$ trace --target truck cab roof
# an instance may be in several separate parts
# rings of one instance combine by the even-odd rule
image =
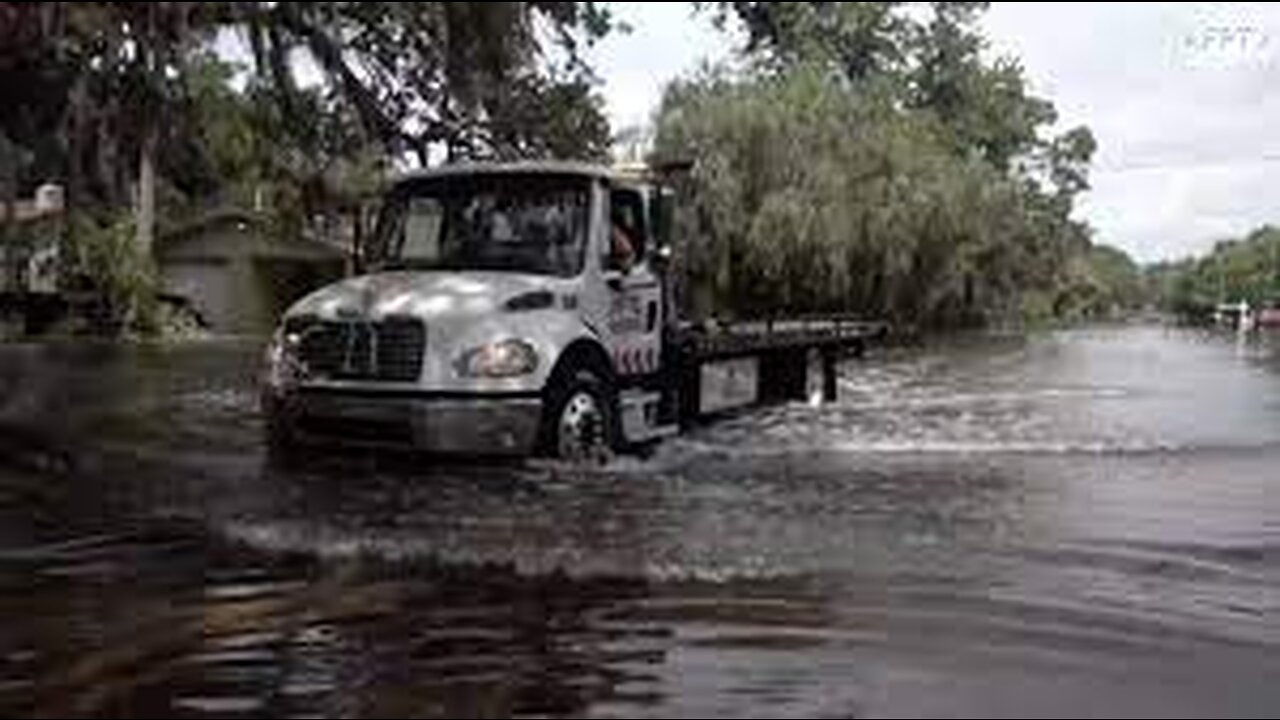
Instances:
[[[544,160],[538,161],[495,162],[467,162],[450,164],[403,174],[395,178],[394,185],[454,177],[485,175],[542,174],[553,176],[576,176],[607,181],[620,184],[639,184],[647,179],[647,170],[635,167],[618,168],[585,162]]]

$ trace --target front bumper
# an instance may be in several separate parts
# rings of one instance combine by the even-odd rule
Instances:
[[[503,394],[499,395],[470,394],[390,393],[304,388],[285,395],[266,395],[263,408],[272,423],[286,423],[291,433],[303,441],[328,441],[344,445],[405,447],[433,453],[496,456],[518,456],[531,454],[535,450],[542,416],[542,400],[538,393]]]

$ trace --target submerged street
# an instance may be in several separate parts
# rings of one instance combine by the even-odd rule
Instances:
[[[354,452],[319,453],[301,468],[285,470],[266,464],[254,385],[262,345],[247,341],[194,342],[165,349],[103,345],[0,346],[0,716],[189,717],[917,717],[921,716],[1272,717],[1280,697],[1280,339],[1135,325],[1070,331],[1029,338],[972,338],[877,354],[844,367],[838,404],[761,409],[699,429],[639,457],[588,470],[545,462],[466,464]]]

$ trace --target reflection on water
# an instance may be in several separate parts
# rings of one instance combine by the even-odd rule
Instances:
[[[172,529],[143,537],[113,537],[47,548],[4,558],[11,576],[23,565],[24,589],[5,587],[4,616],[28,618],[22,625],[4,628],[5,677],[1,685],[7,715],[282,716],[440,717],[510,715],[572,715],[597,702],[642,702],[652,691],[652,665],[662,661],[663,629],[627,617],[627,607],[640,589],[629,581],[580,583],[524,578],[496,569],[467,570],[364,562],[323,565],[306,556],[278,555],[268,559]]]
[[[846,369],[841,403],[821,408],[791,406],[755,412],[695,431],[654,454],[590,472],[543,463],[452,467],[422,458],[335,454],[287,471],[263,466],[252,390],[253,346],[214,344],[160,351],[37,349],[0,353],[10,384],[0,424],[13,430],[0,463],[0,714],[9,716],[350,717],[1053,716],[1267,716],[1280,699],[1280,497],[1271,488],[1280,458],[1280,353],[1268,337],[1238,347],[1234,339],[1153,327],[1068,332],[1029,340],[971,340],[887,356]]]
[[[1242,348],[1234,337],[1153,327],[1070,332],[1034,338],[945,348],[850,372],[843,383],[843,402],[815,413],[798,405],[776,409],[710,430],[710,446],[740,444],[761,452],[840,448],[858,452],[1029,453],[1136,453],[1280,445],[1280,341],[1271,335],[1251,336]]]

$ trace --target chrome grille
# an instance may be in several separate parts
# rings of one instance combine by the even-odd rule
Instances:
[[[286,334],[297,338],[297,354],[311,379],[358,380],[389,382],[413,382],[419,379],[426,347],[426,330],[421,322],[411,318],[389,318],[379,321],[330,321],[304,317],[290,319],[285,326]]]

